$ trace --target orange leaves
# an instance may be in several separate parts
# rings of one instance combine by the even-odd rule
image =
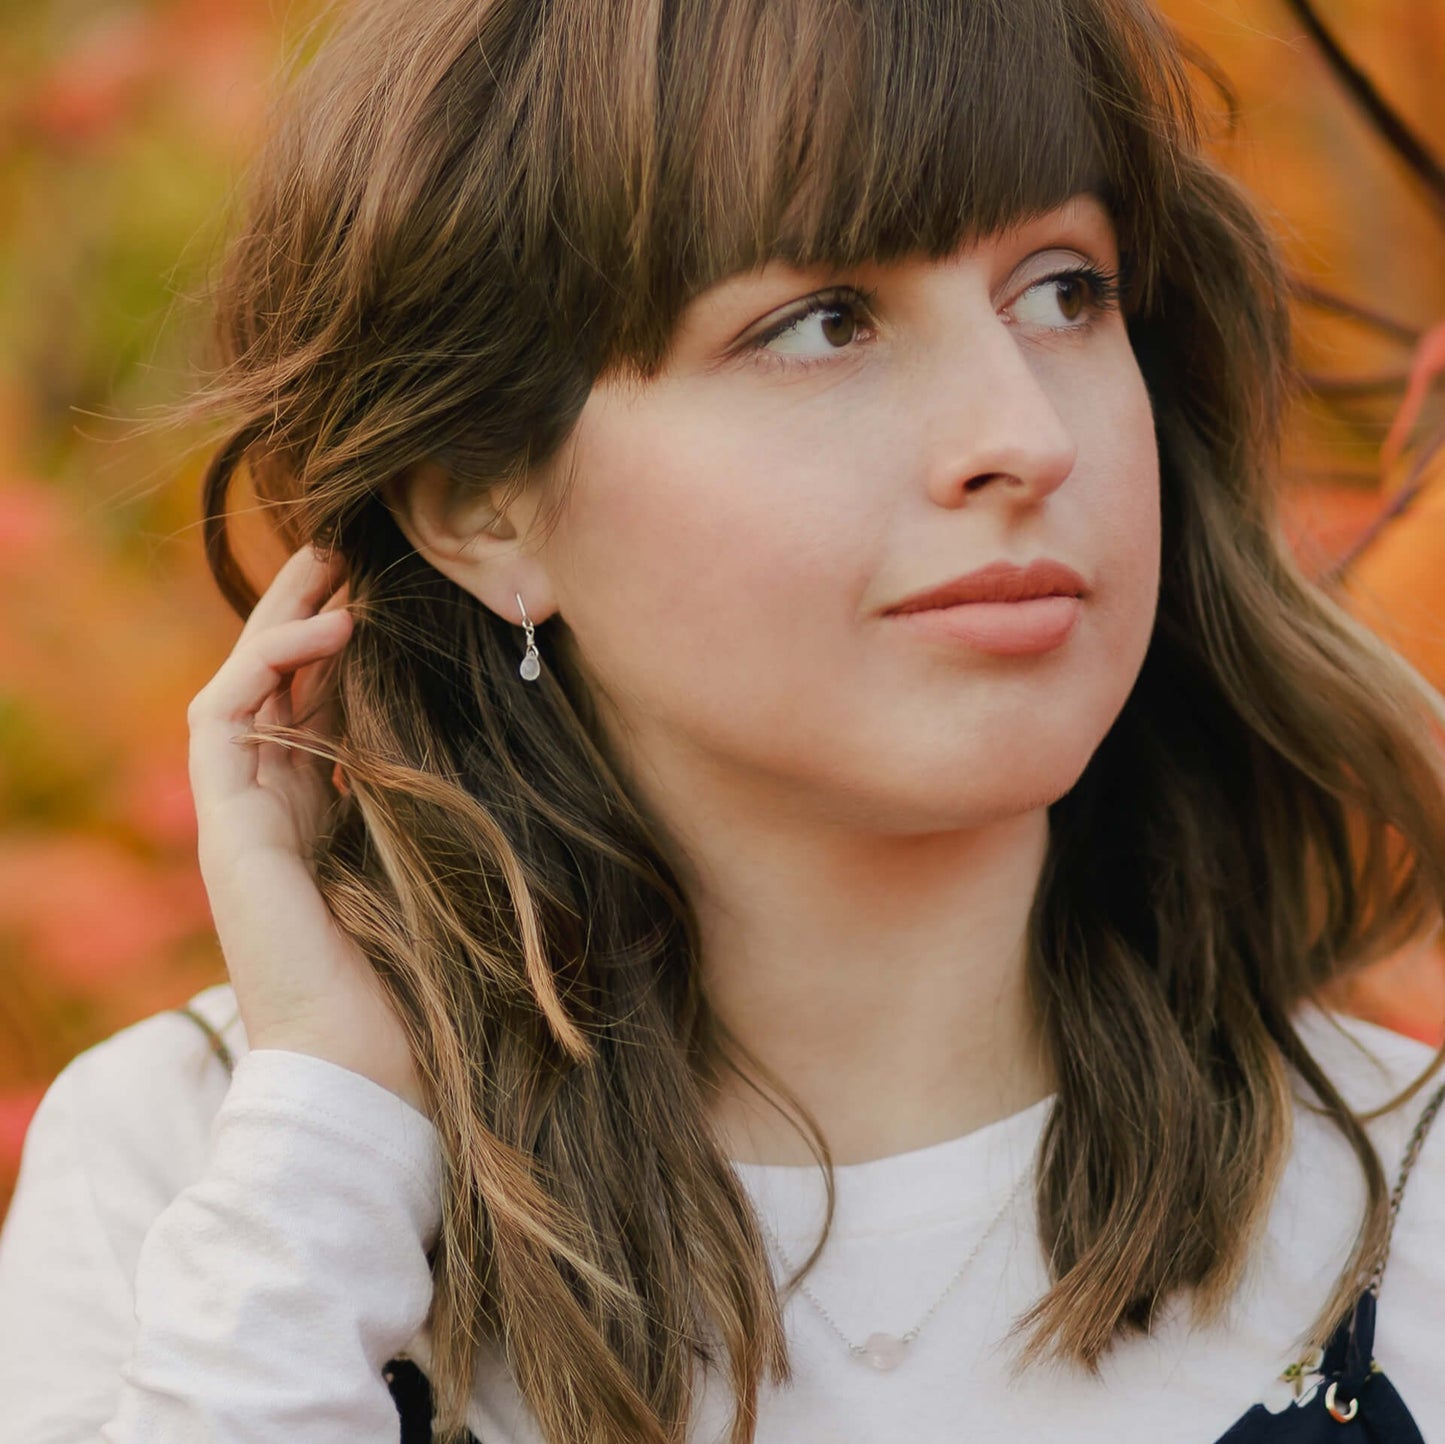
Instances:
[[[1305,574],[1314,580],[1332,562],[1347,551],[1378,516],[1383,502],[1375,492],[1359,486],[1297,484],[1287,488],[1282,498],[1283,526],[1286,540]]]
[[[1340,601],[1405,658],[1438,690],[1445,693],[1445,447],[1438,436],[1425,444],[1435,449],[1416,456],[1406,450],[1433,384],[1445,369],[1445,325],[1444,321],[1427,332],[1416,351],[1407,390],[1381,453],[1386,484],[1378,497],[1366,492],[1370,516],[1351,515],[1349,524],[1359,526],[1354,536],[1340,537],[1334,554],[1343,555],[1367,538],[1343,574]],[[1438,933],[1430,942],[1413,945],[1345,983],[1338,991],[1341,1001],[1358,1014],[1437,1046],[1445,1039],[1445,942]]]
[[[1415,353],[1404,399],[1381,449],[1381,471],[1383,476],[1389,476],[1413,431],[1431,387],[1445,371],[1445,319],[1426,333]]]
[[[1445,691],[1445,452],[1443,448],[1430,462],[1420,481],[1420,489],[1413,503],[1374,538],[1345,575],[1343,599],[1350,610],[1407,658],[1436,688]]]
[[[0,1206],[8,1197],[10,1186],[9,1182],[18,1170],[26,1130],[45,1090],[38,1085],[11,1090],[0,1091]]]
[[[140,10],[109,15],[84,31],[43,74],[17,108],[23,127],[53,143],[76,145],[98,140],[114,130],[127,116],[157,69],[156,23]]]
[[[93,995],[124,990],[128,979],[205,926],[209,917],[204,890],[193,868],[172,863],[159,866],[121,845],[97,836],[14,832],[0,844],[0,930],[51,982],[74,994]]]
[[[38,17],[27,26],[8,26],[21,31],[30,62],[0,76],[5,102],[0,108],[0,150],[29,143],[57,152],[92,150],[145,123],[143,112],[152,105],[174,113],[173,119],[209,134],[215,143],[228,147],[253,130],[263,111],[277,38],[275,22],[267,8],[232,0],[175,0],[168,4],[134,4],[105,11],[88,23],[65,30],[44,26]]]
[[[23,566],[48,554],[54,555],[65,524],[55,495],[38,485],[12,481],[0,487],[0,567]]]

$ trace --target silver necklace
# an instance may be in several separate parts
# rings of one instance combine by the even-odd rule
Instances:
[[[796,1286],[848,1348],[851,1355],[879,1371],[891,1371],[900,1363],[909,1345],[918,1337],[926,1323],[957,1283],[1011,1207],[1033,1170],[1031,1165],[1021,1175],[997,1212],[977,1240],[944,1289],[914,1326],[899,1336],[875,1330],[862,1345],[850,1340],[821,1302],[801,1279]],[[776,1235],[759,1213],[758,1220],[780,1259],[791,1275],[794,1268]]]

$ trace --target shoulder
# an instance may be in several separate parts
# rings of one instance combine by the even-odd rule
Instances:
[[[204,1172],[212,1122],[230,1086],[230,1076],[206,1031],[192,1018],[170,1009],[144,1017],[82,1051],[63,1068],[45,1092],[27,1131],[15,1201],[17,1208],[28,1189],[59,1188],[70,1173],[91,1197],[116,1259],[127,1276],[133,1272],[141,1240],[154,1217],[175,1194]],[[213,1028],[235,1061],[249,1050],[231,985],[219,984],[200,991],[184,1004]]]
[[[1291,1073],[1294,1108],[1288,1161],[1273,1202],[1263,1254],[1269,1286],[1289,1310],[1311,1316],[1325,1302],[1357,1240],[1366,1202],[1365,1178],[1358,1155],[1302,1077]],[[1312,1002],[1297,1009],[1292,1019],[1306,1049],[1362,1122],[1389,1188],[1395,1185],[1411,1134],[1433,1091],[1445,1082],[1443,1071],[1401,1105],[1375,1113],[1427,1072],[1436,1054],[1427,1044]],[[1430,1129],[1412,1169],[1390,1247],[1390,1283],[1403,1256],[1408,1270],[1423,1263],[1425,1275],[1445,1285],[1445,1232],[1440,1215],[1445,1208],[1445,1126]],[[1309,1318],[1301,1317],[1291,1328],[1305,1328]]]
[[[202,990],[183,1003],[142,1018],[83,1050],[62,1069],[51,1088],[60,1091],[87,1117],[123,1127],[139,1123],[147,1133],[146,1119],[181,1125],[200,1118],[207,1123],[229,1087],[230,1069],[218,1054],[212,1035],[224,1046],[232,1064],[249,1050],[232,987],[226,982]]]
[[[1396,1243],[1402,1243],[1410,1236],[1406,1224],[1427,1215],[1438,1244],[1445,1242],[1445,1122],[1436,1123],[1430,1101],[1445,1085],[1445,1067],[1436,1067],[1437,1050],[1423,1041],[1313,1003],[1296,1014],[1297,1028],[1310,1051],[1350,1107],[1363,1116],[1365,1130],[1374,1145],[1389,1185],[1394,1185],[1418,1125],[1425,1130],[1407,1182],[1408,1209],[1402,1204]],[[1327,1168],[1328,1153],[1320,1139],[1321,1130],[1332,1134],[1339,1149],[1348,1151],[1337,1130],[1320,1118],[1312,1094],[1301,1086],[1297,1112],[1300,1137],[1295,1150],[1313,1149]],[[1424,1077],[1425,1081],[1401,1103],[1394,1100]]]
[[[1351,1108],[1363,1116],[1365,1130],[1375,1148],[1389,1186],[1394,1186],[1418,1125],[1424,1130],[1409,1176],[1391,1255],[1410,1244],[1421,1223],[1432,1229],[1436,1248],[1445,1244],[1445,1122],[1435,1123],[1430,1100],[1445,1086],[1445,1068],[1434,1068],[1438,1051],[1422,1041],[1311,1002],[1296,1014],[1296,1026],[1304,1043]],[[1311,1091],[1298,1081],[1295,1153],[1300,1172],[1321,1183],[1346,1171],[1359,1175],[1353,1154],[1333,1124],[1323,1118]],[[1425,1082],[1401,1103],[1392,1101],[1428,1074]],[[1338,1180],[1332,1191],[1339,1197],[1345,1190]]]

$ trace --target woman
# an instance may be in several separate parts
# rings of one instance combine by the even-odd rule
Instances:
[[[1445,896],[1439,697],[1294,567],[1276,521],[1277,437],[1292,378],[1283,269],[1247,197],[1204,157],[1180,50],[1141,0],[445,0],[354,5],[295,88],[259,166],[216,299],[225,365],[197,404],[235,418],[206,481],[207,552],[245,630],[190,712],[200,857],[230,982],[106,1040],[67,1067],[37,1112],[0,1258],[9,1376],[31,1439],[354,1441],[435,1437],[572,1441],[1440,1439],[1445,1139],[1429,1134],[1430,1049],[1328,1010],[1322,988],[1429,930]],[[291,557],[258,601],[226,543],[229,485],[244,469]]]

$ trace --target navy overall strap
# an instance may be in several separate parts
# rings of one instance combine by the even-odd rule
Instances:
[[[410,1358],[394,1358],[388,1362],[383,1371],[383,1376],[393,1396],[400,1418],[401,1429],[400,1444],[431,1444],[433,1412],[432,1396],[428,1378]],[[474,1442],[474,1436],[468,1431],[467,1439]]]

